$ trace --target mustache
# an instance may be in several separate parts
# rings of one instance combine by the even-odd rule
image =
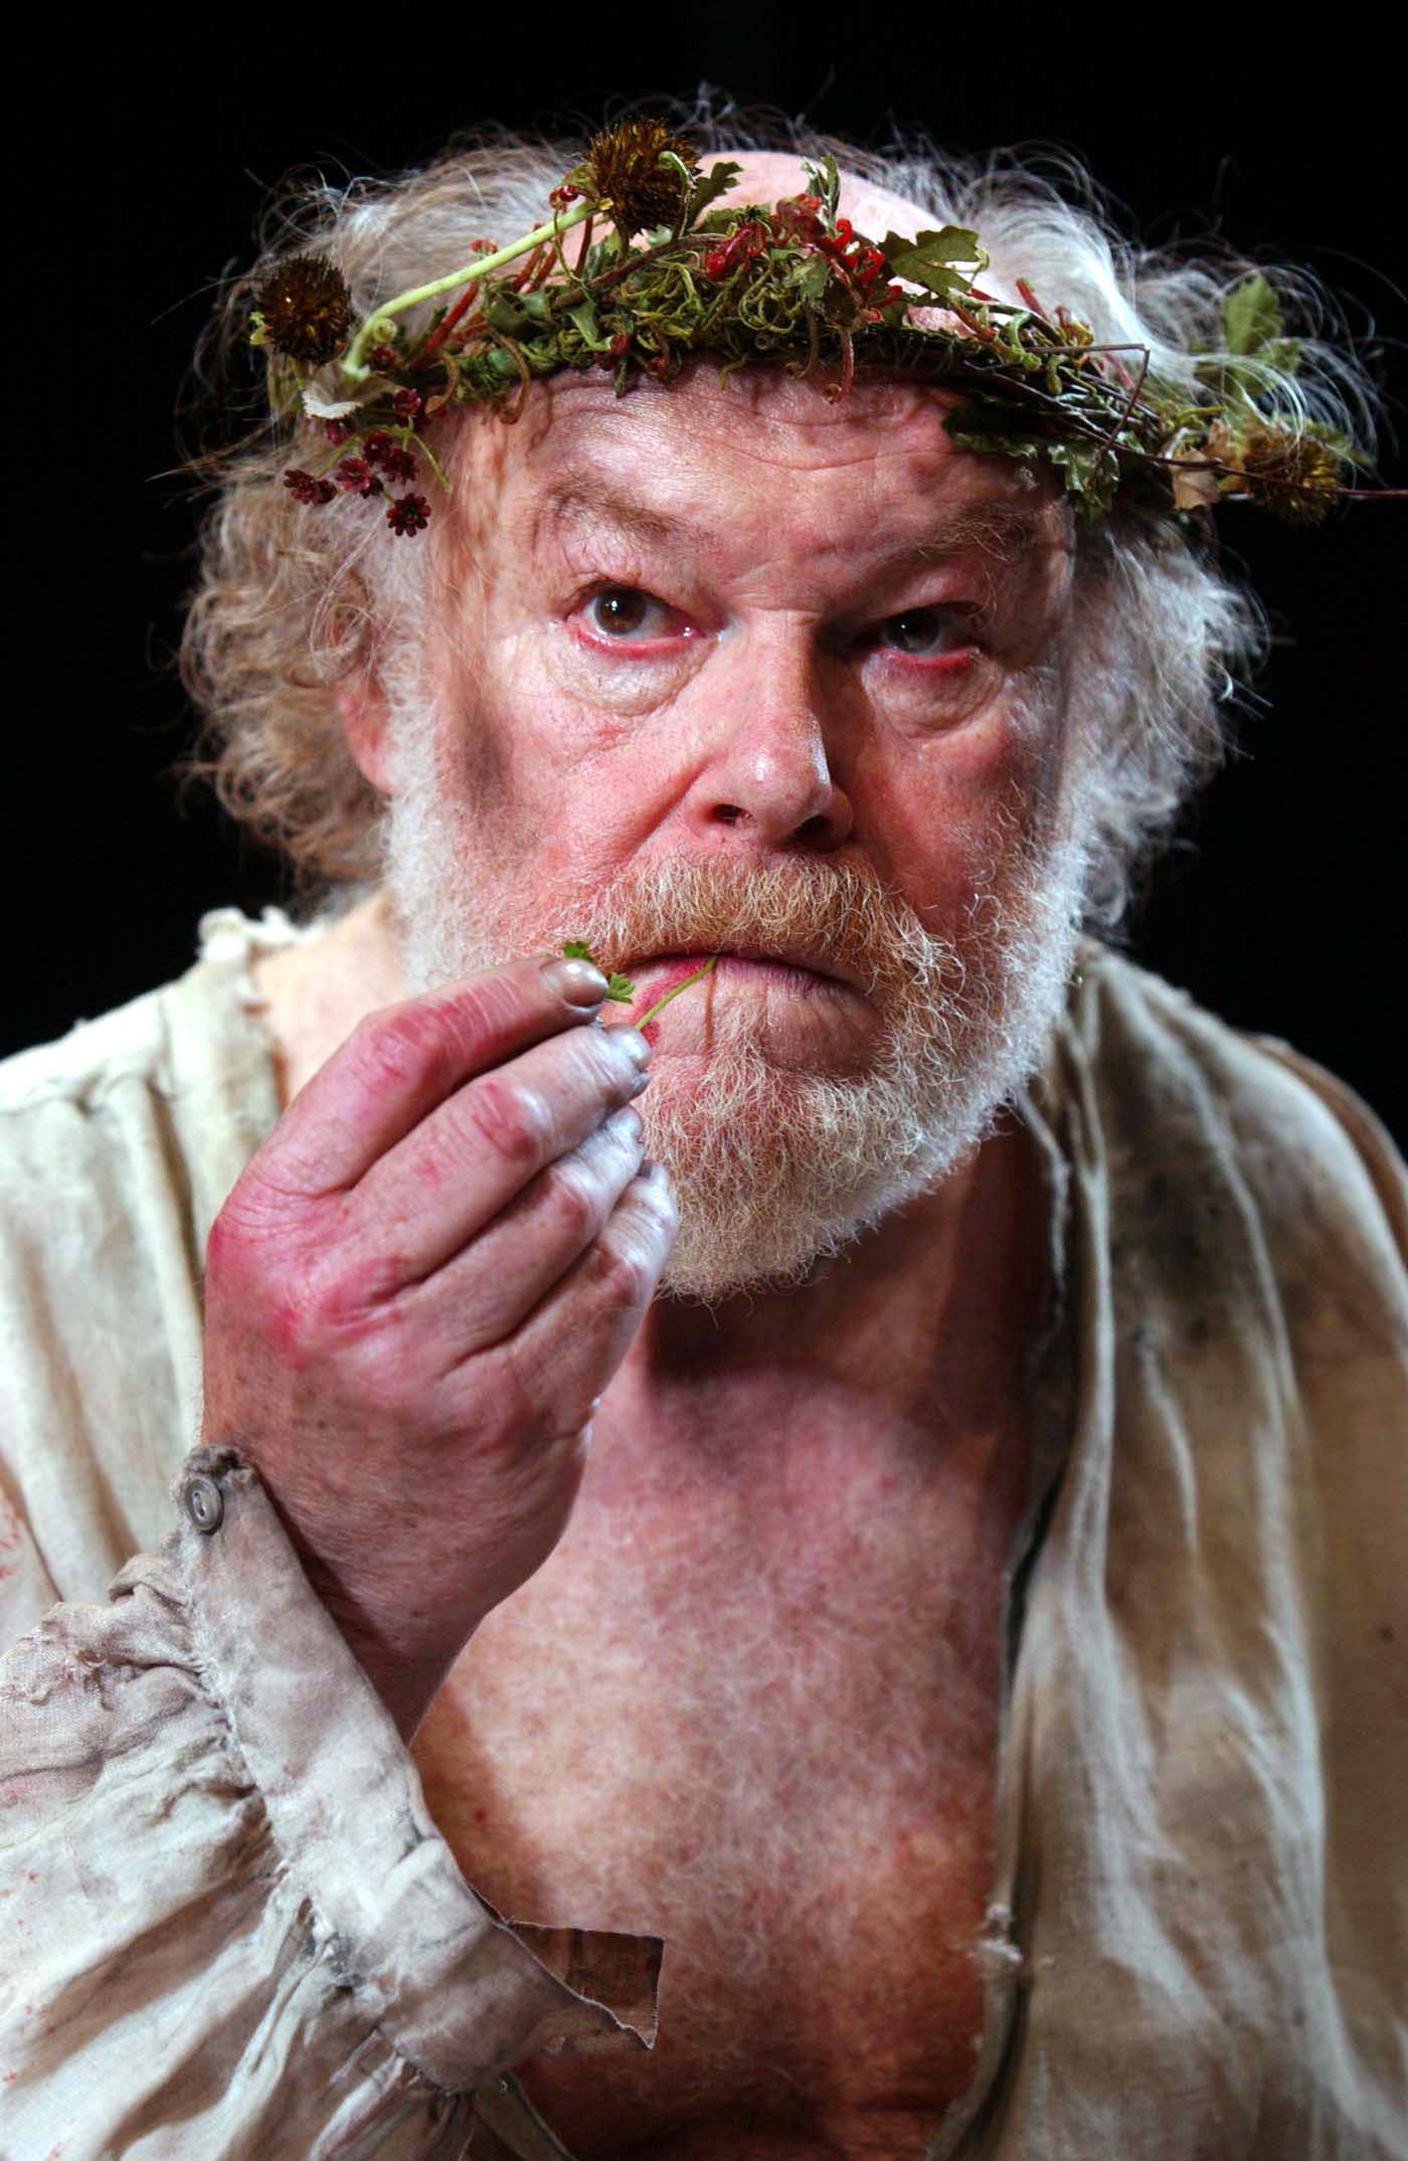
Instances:
[[[558,941],[582,935],[600,962],[612,969],[655,953],[713,950],[741,945],[802,948],[838,975],[858,981],[872,993],[906,984],[933,969],[937,951],[947,957],[953,949],[928,934],[907,900],[855,866],[800,856],[793,861],[729,866],[672,858],[634,874],[628,882],[608,893],[579,888],[557,913]]]

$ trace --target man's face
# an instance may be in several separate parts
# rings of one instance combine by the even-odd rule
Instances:
[[[640,1102],[648,1147],[675,1179],[682,1224],[661,1289],[716,1300],[741,1289],[792,1282],[965,1161],[1006,1097],[1038,1066],[1072,963],[1084,866],[1065,782],[1065,673],[1073,578],[1068,512],[1010,460],[958,453],[941,423],[951,396],[911,384],[873,383],[830,403],[818,386],[748,369],[724,382],[708,364],[671,386],[645,385],[617,400],[608,377],[561,377],[537,388],[521,423],[472,422],[457,465],[458,530],[442,544],[433,630],[393,706],[387,877],[413,990],[579,937],[638,985],[632,1019],[687,969],[679,958],[741,946],[803,955],[810,969],[733,959],[671,1004],[655,1023],[654,1083]]]

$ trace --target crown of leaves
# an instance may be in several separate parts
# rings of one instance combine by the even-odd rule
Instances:
[[[1003,303],[976,283],[991,260],[975,232],[951,226],[875,242],[838,215],[839,177],[833,157],[805,168],[808,191],[773,204],[718,207],[742,168],[724,161],[702,173],[697,153],[658,120],[631,120],[595,137],[585,158],[549,196],[550,219],[505,247],[477,240],[471,263],[382,303],[357,327],[349,288],[333,261],[307,251],[287,259],[258,289],[250,341],[265,351],[275,421],[310,434],[318,456],[283,476],[294,498],[313,508],[347,494],[378,500],[393,533],[411,537],[431,521],[430,480],[447,487],[429,437],[453,407],[479,403],[515,419],[531,381],[564,369],[609,369],[620,395],[639,374],[668,381],[692,355],[714,354],[725,374],[746,363],[776,363],[799,375],[828,371],[828,396],[845,394],[860,363],[875,362],[958,385],[963,399],[945,423],[959,448],[1046,462],[1089,522],[1121,500],[1162,511],[1195,532],[1222,499],[1250,500],[1297,522],[1321,519],[1363,459],[1341,431],[1265,403],[1266,363],[1293,374],[1298,357],[1271,284],[1256,272],[1225,297],[1222,350],[1198,368],[1195,391],[1157,376],[1147,347],[1098,343],[1090,326],[1017,281],[1020,304]]]

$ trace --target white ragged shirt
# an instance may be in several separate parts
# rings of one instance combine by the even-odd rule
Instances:
[[[1057,1464],[1012,1610],[986,2032],[974,2089],[936,2130],[930,2154],[996,2161],[1402,2161],[1408,2154],[1408,1691],[1408,1176],[1383,1127],[1353,1092],[1280,1042],[1237,1032],[1128,959],[1088,940],[1045,1069],[1019,1102],[1047,1162],[1065,1407]],[[201,959],[181,980],[0,1066],[0,2148],[2,2161],[460,2161],[563,2156],[512,2068],[539,2050],[642,2048],[655,2035],[660,1939],[508,1923],[466,1880],[428,1813],[411,1754],[299,1569],[259,1480],[236,1460],[199,1451],[202,1258],[213,1217],[280,1111],[272,1050],[248,970],[251,954],[301,935],[274,909],[258,924],[229,909],[204,918]]]

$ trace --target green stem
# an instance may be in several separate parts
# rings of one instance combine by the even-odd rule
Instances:
[[[675,997],[715,969],[720,956],[715,953],[703,967],[674,987],[659,1000],[633,1024],[637,1030],[641,1029]]]
[[[366,380],[372,372],[361,358],[368,344],[381,341],[372,334],[381,332],[388,319],[421,302],[438,297],[442,293],[471,284],[558,235],[586,221],[598,206],[588,199],[564,214],[557,214],[525,236],[498,251],[431,282],[406,291],[377,307],[358,331],[342,363],[342,373],[355,383]]]

